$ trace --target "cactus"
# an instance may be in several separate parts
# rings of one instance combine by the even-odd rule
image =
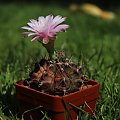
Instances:
[[[62,96],[76,91],[80,90],[81,86],[84,85],[84,82],[87,81],[87,80],[82,73],[81,66],[79,66],[72,62],[67,58],[66,57],[64,51],[61,51],[56,53],[56,59],[50,60],[45,59],[41,59],[39,63],[35,64],[35,68],[34,69],[30,74],[30,78],[26,80],[25,80],[24,84],[27,85],[32,88],[40,91],[46,93],[54,95],[58,95]]]

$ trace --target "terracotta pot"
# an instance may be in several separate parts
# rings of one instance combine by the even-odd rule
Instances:
[[[85,111],[90,113],[90,114],[94,112],[96,104],[96,101],[99,95],[99,86],[98,82],[91,80],[89,80],[86,84],[89,86],[87,87],[82,89],[82,90],[72,93],[68,95],[60,96],[55,96],[43,93],[33,89],[27,87],[23,85],[23,80],[22,80],[16,83],[16,94],[19,105],[20,112],[21,114],[25,111],[34,108],[34,109],[29,111],[24,114],[24,119],[26,120],[30,120],[30,118],[31,116],[33,120],[41,120],[41,117],[43,117],[43,115],[40,110],[45,111],[43,110],[47,111],[49,117],[53,120],[64,120],[66,115],[69,120],[71,120],[76,119],[78,112],[78,110],[74,107],[70,104],[72,104],[79,107],[84,105],[85,106],[84,109]],[[42,106],[43,107],[38,107],[38,106]],[[86,103],[88,104],[85,104]]]

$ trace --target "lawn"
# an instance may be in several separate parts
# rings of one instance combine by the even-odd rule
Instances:
[[[66,23],[70,25],[70,28],[64,33],[59,33],[55,43],[55,48],[58,50],[62,48],[66,51],[69,56],[72,56],[73,60],[77,61],[79,60],[82,65],[86,75],[91,79],[97,80],[100,84],[100,96],[98,100],[96,109],[94,117],[91,117],[86,114],[82,114],[78,119],[86,120],[90,119],[105,120],[119,120],[120,116],[119,111],[120,113],[120,33],[119,35],[120,29],[120,14],[119,9],[113,9],[116,13],[116,19],[112,21],[107,21],[82,13],[73,13],[67,8],[62,7],[57,5],[43,5],[38,3],[30,4],[18,4],[13,3],[9,4],[0,4],[0,116],[5,120],[18,120],[17,115],[18,114],[17,103],[15,97],[15,82],[19,80],[27,78],[30,70],[35,62],[40,60],[40,58],[46,56],[47,54],[46,50],[38,42],[30,43],[30,38],[26,38],[21,35],[22,31],[20,27],[25,26],[29,19],[38,18],[38,16],[45,16],[49,14],[66,16],[67,18]]]

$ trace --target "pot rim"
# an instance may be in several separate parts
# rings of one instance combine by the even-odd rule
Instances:
[[[91,90],[90,89],[98,86],[99,88],[99,83],[97,81],[93,80],[89,80],[86,82],[91,83],[93,84],[89,84],[93,86],[89,87],[88,88],[79,90],[75,92],[73,92],[69,94],[61,96],[57,95],[52,95],[42,92],[39,91],[31,88],[27,86],[24,86],[23,84],[24,80],[21,80],[17,82],[16,83],[15,85],[19,87],[23,87],[24,89],[28,89],[34,91],[38,93],[40,93],[44,95],[56,98],[65,98],[69,96],[74,95],[80,92],[85,92],[86,90],[87,89],[87,90]]]

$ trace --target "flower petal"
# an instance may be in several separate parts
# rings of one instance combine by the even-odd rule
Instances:
[[[35,33],[32,33],[32,32],[28,34],[28,37],[31,36],[35,35]]]
[[[66,18],[64,17],[63,19],[61,16],[57,16],[53,19],[52,24],[53,28],[54,27],[58,25],[64,21],[65,21]]]
[[[26,29],[26,30],[35,32],[35,30],[27,26],[23,26],[25,27],[22,27],[22,29]]]
[[[35,35],[35,33],[29,32],[23,32],[24,35],[30,36]]]
[[[31,22],[34,26],[38,26],[38,24],[37,20],[32,19],[30,20]]]
[[[69,25],[63,24],[62,25],[58,25],[53,31],[55,32],[59,32],[63,31],[69,27]]]
[[[32,38],[34,39],[30,40],[33,42],[37,40],[38,40],[39,36],[36,36]]]
[[[42,16],[38,18],[38,20],[39,26],[43,26],[44,24],[45,18]]]

